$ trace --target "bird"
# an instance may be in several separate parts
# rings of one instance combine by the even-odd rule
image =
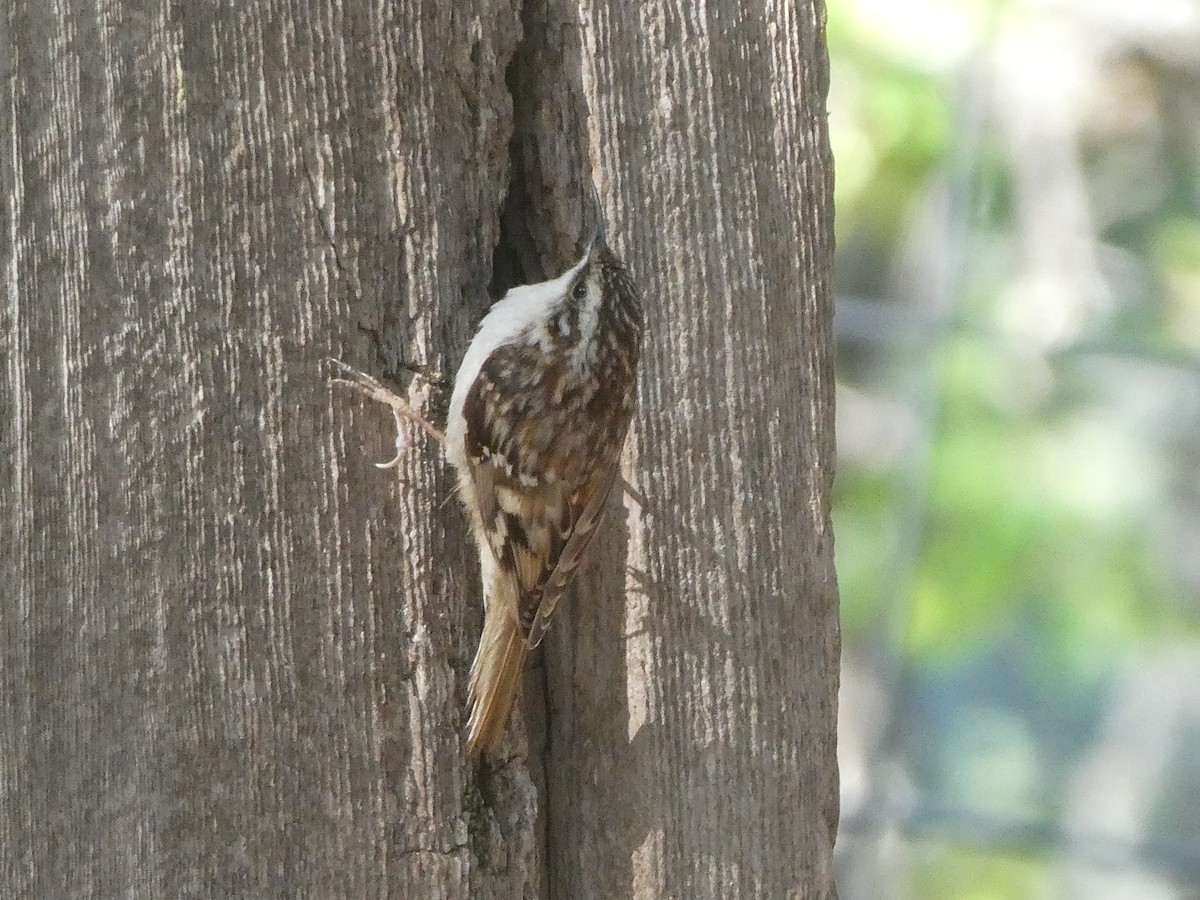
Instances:
[[[398,426],[396,458],[380,467],[397,466],[405,449],[398,425],[410,419],[442,444],[445,456],[457,475],[457,488],[477,547],[485,610],[483,630],[469,676],[467,738],[468,755],[494,752],[503,738],[528,653],[540,644],[559,604],[592,543],[620,474],[620,457],[635,407],[637,371],[644,329],[641,295],[631,274],[606,242],[599,199],[594,190],[595,226],[582,255],[569,269],[551,280],[511,288],[483,317],[455,376],[444,433],[405,400],[370,377],[334,360],[338,378],[391,407]]]

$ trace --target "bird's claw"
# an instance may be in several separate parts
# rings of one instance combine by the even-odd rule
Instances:
[[[391,409],[397,430],[395,442],[396,454],[389,462],[375,464],[380,470],[398,467],[409,447],[401,421],[405,419],[415,424],[444,446],[445,440],[444,433],[426,419],[422,412],[407,399],[402,397],[372,376],[353,368],[338,359],[326,358],[326,364],[331,368],[331,379],[333,383],[347,385],[370,398],[387,406]]]

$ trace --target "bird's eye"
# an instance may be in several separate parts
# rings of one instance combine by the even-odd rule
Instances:
[[[585,281],[579,281],[574,287],[572,291],[572,296],[577,300],[581,301],[586,298],[588,289]]]

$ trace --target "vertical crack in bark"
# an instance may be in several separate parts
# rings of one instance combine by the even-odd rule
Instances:
[[[529,0],[520,5],[522,35],[505,72],[505,80],[513,105],[513,126],[508,148],[508,185],[501,209],[499,238],[495,247],[489,293],[494,301],[514,286],[546,280],[564,270],[578,253],[584,211],[590,208],[590,176],[585,145],[587,110],[581,73],[580,40],[577,7],[553,5],[546,0]],[[554,675],[562,670],[544,656],[535,674],[527,673],[524,684],[528,743],[525,764],[536,788],[535,858],[540,870],[540,884],[526,886],[527,895],[555,896],[558,892],[554,862],[562,850],[551,843],[570,835],[553,824],[555,804],[551,795],[553,756],[551,711],[558,686]]]
[[[500,299],[511,288],[530,281],[521,260],[522,254],[518,248],[529,244],[528,209],[525,181],[521,165],[519,147],[519,126],[515,107],[517,106],[516,93],[513,89],[513,74],[520,58],[524,41],[521,42],[506,72],[506,83],[514,98],[514,129],[508,145],[509,175],[507,191],[500,208],[500,227],[498,241],[494,249],[489,294],[493,301]]]

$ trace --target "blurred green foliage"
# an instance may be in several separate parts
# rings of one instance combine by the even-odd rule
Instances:
[[[1053,900],[1057,896],[1044,867],[1037,862],[984,853],[973,847],[951,845],[919,869],[919,874],[913,885],[913,896],[932,898],[954,898],[958,900],[1010,900],[1015,897],[1024,900]]]
[[[827,32],[831,59],[830,127],[836,162],[835,202],[838,239],[867,230],[873,239],[885,242],[896,233],[911,205],[947,153],[950,144],[952,123],[941,83],[934,74],[920,70],[880,48],[848,14],[850,6],[831,8]]]
[[[829,6],[830,128],[836,162],[839,320],[855,319],[853,334],[839,326],[839,463],[834,516],[847,659],[866,660],[887,691],[892,721],[872,764],[901,770],[918,799],[897,817],[920,820],[922,809],[982,814],[1054,834],[1069,816],[1068,786],[1097,739],[1120,673],[1161,644],[1200,636],[1195,565],[1200,549],[1174,538],[1181,526],[1200,536],[1200,131],[1200,55],[1157,54],[1151,35],[1116,40],[1084,3],[1057,8],[1012,2],[850,0]],[[950,838],[913,841],[907,878],[875,896],[921,899],[1053,897],[1052,848],[1019,850]],[[1145,840],[1179,841],[1178,790],[1200,790],[1200,773],[1183,761],[1143,804],[1154,812]],[[1062,49],[1045,67],[1047,96],[1061,96],[1063,112],[1020,108],[1026,72],[1001,65],[1018,47]],[[1200,822],[1191,817],[1186,838],[1200,847]]]

